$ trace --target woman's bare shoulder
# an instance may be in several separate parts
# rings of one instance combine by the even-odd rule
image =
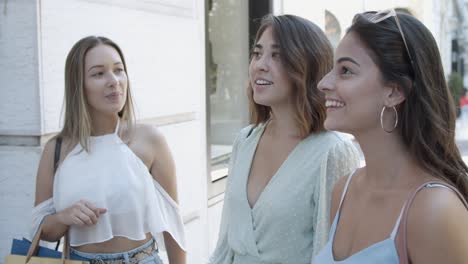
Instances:
[[[165,141],[165,137],[164,136],[158,127],[154,125],[143,123],[140,123],[136,124],[133,131],[134,135],[133,134],[132,140],[133,140],[147,144],[150,143],[153,145],[157,145],[160,144]]]
[[[416,196],[408,214],[408,230],[407,236],[410,255],[414,263],[464,263],[468,257],[468,225],[468,210],[463,203],[459,196],[453,191],[447,188],[434,185],[431,187],[427,187],[421,190]]]

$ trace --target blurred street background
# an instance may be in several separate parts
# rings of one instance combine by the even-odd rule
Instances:
[[[464,124],[462,120],[458,120],[457,122],[456,135],[456,142],[462,155],[465,162],[468,163],[468,123]]]

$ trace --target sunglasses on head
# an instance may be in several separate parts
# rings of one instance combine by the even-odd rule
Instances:
[[[371,23],[378,23],[390,17],[394,17],[397,26],[401,37],[403,41],[406,51],[410,60],[411,65],[414,71],[415,67],[414,66],[414,62],[413,60],[407,44],[406,39],[401,26],[397,13],[394,9],[387,9],[389,10],[385,10],[377,12],[366,12],[361,14],[361,16]]]

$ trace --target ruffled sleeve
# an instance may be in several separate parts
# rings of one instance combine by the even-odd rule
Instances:
[[[329,150],[321,162],[320,167],[320,171],[319,184],[317,184],[315,194],[316,204],[315,208],[317,217],[314,224],[314,232],[312,256],[316,255],[328,241],[329,235],[330,223],[329,218],[330,212],[331,194],[333,187],[338,180],[338,179],[351,173],[359,166],[359,153],[350,140],[341,135],[336,134],[339,138],[338,140],[334,140],[335,144]]]
[[[231,264],[233,261],[234,253],[230,246],[229,246],[227,233],[230,219],[229,214],[231,211],[229,207],[229,202],[230,178],[228,175],[227,180],[226,189],[224,198],[224,202],[219,233],[217,244],[215,249],[209,260],[208,264]],[[251,132],[254,126],[251,125],[242,129],[234,141],[231,155],[228,167],[228,173],[231,172],[237,157],[237,153],[240,145],[243,140],[245,140]]]
[[[52,197],[42,202],[33,208],[32,213],[32,215],[31,220],[32,218],[30,230],[28,235],[28,239],[32,242],[32,239],[36,233],[39,227],[46,216],[54,214],[56,212]]]
[[[157,194],[155,203],[150,203],[154,206],[157,206],[158,210],[157,209],[158,215],[154,215],[150,217],[152,225],[154,224],[151,228],[153,235],[156,239],[158,246],[160,250],[166,251],[163,234],[163,232],[168,232],[177,243],[182,250],[186,251],[186,246],[185,233],[183,221],[181,216],[180,209],[178,205],[170,196],[158,182],[153,179],[153,185],[155,190]]]

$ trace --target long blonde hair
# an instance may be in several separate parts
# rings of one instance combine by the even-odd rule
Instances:
[[[89,36],[80,40],[75,44],[67,55],[65,67],[65,117],[63,129],[56,137],[66,138],[81,145],[83,149],[89,152],[89,138],[93,130],[90,114],[87,101],[84,90],[84,80],[85,76],[84,72],[85,56],[89,50],[99,45],[107,45],[115,49],[119,54],[123,64],[125,73],[128,75],[126,63],[122,52],[119,46],[114,42],[107,38],[99,36]],[[135,118],[133,103],[129,81],[127,81],[127,93],[125,103],[122,109],[117,115],[127,123],[127,131],[131,132],[134,128]]]

